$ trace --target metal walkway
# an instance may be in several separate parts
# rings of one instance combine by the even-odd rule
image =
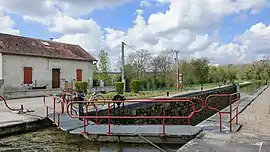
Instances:
[[[137,136],[141,135],[149,137],[151,136],[155,137],[159,137],[162,133],[162,125],[111,125],[111,135],[116,136]],[[180,125],[172,125],[170,126],[166,126],[165,129],[165,134],[170,137],[193,136],[196,135],[202,131],[201,127],[188,126]],[[89,134],[103,135],[107,135],[108,133],[108,125],[88,125],[86,128],[86,132]],[[72,134],[81,134],[81,132],[84,132],[84,128],[82,127],[69,132]]]
[[[60,129],[64,131],[68,131],[68,132],[73,130],[84,126],[83,121],[79,120],[80,119],[75,119],[71,118],[66,114],[68,113],[64,113],[61,115],[55,114],[55,119],[54,117],[54,113],[50,114],[49,113],[48,118],[53,122],[55,122],[56,126]],[[58,124],[58,120],[60,118],[59,122]]]
[[[95,116],[85,115],[78,115],[78,113],[72,111],[72,104],[87,104],[85,103],[93,104],[89,101],[74,101],[67,103],[64,98],[58,103],[56,103],[56,97],[54,98],[53,105],[50,106],[46,104],[46,99],[44,96],[44,104],[46,108],[47,116],[60,130],[66,131],[72,134],[93,135],[103,136],[132,137],[137,137],[141,136],[148,137],[152,138],[157,137],[159,138],[163,136],[169,138],[183,138],[189,140],[197,135],[204,130],[202,126],[191,126],[191,118],[198,112],[206,108],[214,110],[218,112],[220,117],[220,131],[224,128],[224,124],[221,124],[221,114],[230,116],[229,117],[230,122],[228,127],[230,131],[234,130],[236,125],[232,124],[232,121],[235,117],[237,122],[238,118],[238,108],[240,101],[240,94],[236,93],[232,94],[221,94],[211,95],[204,101],[198,98],[199,107],[195,106],[194,98],[188,98],[174,99],[166,98],[144,99],[113,100],[109,99],[104,101],[107,105],[107,109],[103,108],[98,110],[105,110],[107,114],[100,116],[97,112]],[[134,103],[144,105],[156,103],[161,105],[161,114],[155,115],[114,115],[111,113],[112,105],[117,103],[121,104],[122,103],[129,106]],[[190,104],[190,113],[181,116],[177,115],[174,116],[166,114],[167,103],[185,102],[184,104]],[[151,125],[147,124],[125,125],[115,125],[110,122],[114,119],[158,119],[162,120],[162,124]],[[229,97],[229,111],[225,112],[218,109],[207,104],[207,99],[210,97]],[[187,120],[187,125],[170,125],[166,124],[166,119],[182,119]],[[96,124],[90,121],[95,119],[102,119],[107,120],[106,124]],[[49,109],[53,111],[53,113],[49,115]],[[236,108],[236,113],[235,116],[232,115]],[[86,108],[86,114],[88,108]]]

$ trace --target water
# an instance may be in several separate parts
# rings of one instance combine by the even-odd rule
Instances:
[[[92,143],[82,137],[78,135],[72,135],[65,132],[60,131],[55,128],[47,128],[37,132],[28,133],[1,138],[0,141],[0,151],[5,152],[66,152],[71,151],[76,152],[80,151],[81,152],[159,152],[158,150],[148,145],[144,145],[116,144],[106,144]],[[242,96],[246,95],[251,93],[263,84],[257,83],[253,84],[240,89]],[[173,152],[177,150],[182,145],[177,145],[171,146],[165,145],[167,146],[160,146],[164,149],[169,152]]]
[[[254,83],[250,85],[246,86],[242,88],[240,88],[241,97],[242,96],[244,96],[250,94],[256,90],[257,89],[264,85],[264,84],[260,82],[255,82],[257,83]]]

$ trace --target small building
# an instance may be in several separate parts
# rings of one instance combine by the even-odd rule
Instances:
[[[22,90],[28,90],[32,88],[36,88],[40,87],[47,90],[50,89],[55,89],[64,88],[65,82],[78,81],[85,81],[89,82],[90,87],[93,82],[93,62],[97,60],[86,51],[78,45],[75,45],[57,42],[37,39],[0,33],[0,79],[2,82],[2,92],[12,92]]]

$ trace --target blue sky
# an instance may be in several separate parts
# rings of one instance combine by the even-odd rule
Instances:
[[[221,1],[203,0],[199,1],[159,0],[107,0],[99,1],[95,0],[91,1],[87,0],[74,1],[68,0],[55,1],[45,0],[36,0],[34,3],[27,0],[3,1],[0,0],[0,16],[4,20],[0,24],[1,32],[49,40],[51,36],[57,41],[76,44],[81,46],[96,57],[101,49],[106,49],[112,62],[116,63],[119,57],[121,40],[137,49],[145,49],[154,54],[166,49],[178,49],[182,51],[183,58],[209,56],[209,57],[216,56],[211,62],[218,64],[228,63],[228,58],[237,63],[255,60],[260,56],[269,54],[257,54],[258,51],[256,46],[261,45],[260,49],[267,50],[270,48],[269,42],[270,36],[265,38],[265,33],[270,33],[269,4],[269,0],[258,0],[254,4],[254,0],[236,1]],[[142,1],[152,5],[142,6]],[[236,36],[240,39],[237,42],[233,41]],[[256,9],[256,13],[250,13],[255,11]],[[226,52],[230,49],[230,53]]]
[[[133,26],[133,22],[136,17],[135,11],[140,7],[140,1],[132,1],[134,2],[127,3],[113,8],[103,9],[94,10],[94,11],[86,15],[82,15],[78,18],[87,19],[91,19],[95,20],[102,29],[110,27],[116,29],[124,31]],[[270,19],[267,14],[270,14],[270,8],[265,8],[257,14],[250,14],[246,13],[240,14],[234,14],[227,16],[223,18],[219,28],[220,38],[221,42],[227,43],[231,41],[237,35],[242,33],[251,26],[259,22],[265,23],[266,24],[270,24]],[[48,26],[40,24],[36,22],[26,21],[19,15],[12,13],[8,14],[16,23],[15,28],[20,30],[20,34],[24,36],[39,38],[44,39],[48,39],[49,37],[53,37],[57,38],[63,35],[63,34],[48,31]],[[145,19],[148,19],[151,14],[157,12],[161,12],[165,13],[169,6],[168,4],[166,5],[160,5],[153,7],[149,7],[145,9],[143,15]]]

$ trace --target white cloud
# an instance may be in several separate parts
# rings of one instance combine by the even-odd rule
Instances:
[[[140,6],[143,7],[148,7],[152,5],[152,3],[148,0],[143,0],[140,2]]]
[[[99,26],[96,22],[91,19],[87,20],[81,19],[75,19],[71,17],[67,16],[59,16],[61,15],[57,16],[52,19],[51,26],[49,29],[49,31],[57,32],[67,34],[85,33],[89,33],[91,32],[95,33],[96,31],[100,31],[100,27]]]
[[[15,23],[10,17],[6,15],[4,11],[0,9],[0,33],[12,34],[17,35],[19,34],[19,30],[15,29],[14,28]]]
[[[105,49],[111,57],[111,64],[116,63],[121,52],[121,42],[123,41],[136,49],[148,49],[151,53],[156,53],[165,49],[178,49],[181,53],[181,58],[190,57],[199,57],[204,56],[209,57],[214,64],[246,62],[268,53],[269,46],[269,26],[259,23],[253,26],[241,35],[235,38],[233,42],[227,44],[223,44],[217,40],[218,30],[220,21],[226,16],[237,13],[240,17],[242,14],[257,13],[263,8],[269,5],[267,0],[239,0],[235,1],[221,0],[145,0],[141,1],[141,6],[146,7],[154,4],[158,5],[169,4],[169,9],[165,12],[156,12],[150,15],[149,18],[145,18],[143,9],[134,10],[136,17],[133,26],[124,31],[105,27],[103,31],[100,26],[92,19],[81,19],[77,16],[90,12],[95,9],[113,8],[115,6],[132,1],[133,0],[91,0],[93,1],[85,0],[78,1],[68,0],[57,1],[41,0],[36,0],[33,4],[25,0],[18,0],[10,1],[0,0],[0,6],[3,6],[7,11],[16,13],[22,15],[26,19],[39,21],[41,23],[48,25],[49,31],[57,32],[64,35],[55,40],[60,41],[78,44],[89,51]],[[133,50],[127,48],[127,54]],[[91,53],[97,56],[98,51]]]
[[[61,0],[57,1],[51,0],[0,0],[0,6],[4,8],[6,12],[7,11],[11,13],[15,13],[21,15],[25,20],[36,21],[43,24],[47,25],[50,24],[52,18],[59,14],[63,15],[67,15],[73,17],[78,17],[78,16],[87,14],[91,12],[96,9],[112,8],[121,4],[130,2],[133,0],[101,0],[103,1],[97,0]]]

